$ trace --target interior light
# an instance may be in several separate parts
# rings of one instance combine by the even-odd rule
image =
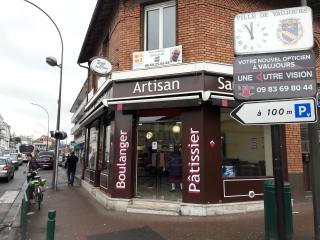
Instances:
[[[150,131],[146,133],[146,139],[148,139],[148,140],[152,138],[153,137],[153,133]]]
[[[180,133],[181,129],[179,125],[174,125],[172,128],[172,132],[175,133]]]

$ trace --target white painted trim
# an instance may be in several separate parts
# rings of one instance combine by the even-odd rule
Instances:
[[[211,73],[224,75],[231,76],[233,75],[233,67],[232,65],[210,62],[198,62],[194,63],[187,63],[178,65],[168,66],[150,69],[146,69],[132,70],[125,71],[113,72],[110,79],[107,80],[99,89],[86,105],[85,107],[86,111],[92,103],[97,100],[97,99],[108,87],[112,82],[129,81],[135,81],[139,78],[152,78],[150,77],[158,78],[163,76],[193,73],[204,71]]]
[[[103,173],[101,173],[99,174],[107,177],[108,177],[108,175]]]
[[[265,181],[266,180],[273,179],[273,177],[271,177],[269,178],[250,179],[223,179],[223,193],[225,198],[238,197],[249,197],[249,193],[246,195],[226,195],[225,182],[229,182],[246,181],[257,181],[261,180]],[[259,194],[255,194],[255,196],[265,195],[260,193]]]
[[[100,184],[100,188],[102,188],[106,190],[107,190],[109,189],[105,187],[101,185]]]
[[[117,100],[121,100],[125,99],[128,100],[133,99],[133,100],[137,99],[141,99],[141,98],[145,99],[150,98],[154,98],[168,96],[168,97],[173,96],[185,95],[190,94],[188,95],[195,94],[199,94],[203,91],[192,91],[188,92],[179,92],[173,93],[161,94],[149,95],[137,96],[129,97],[119,98],[115,98],[109,99],[110,101]]]
[[[211,73],[217,74],[221,74],[231,76],[233,75],[233,69],[232,65],[222,64],[218,63],[204,62],[198,62],[194,63],[188,63],[170,66],[161,67],[149,69],[143,69],[115,72],[112,75],[112,81],[130,80],[134,80],[137,78],[141,78],[160,77],[170,75],[184,74],[193,73],[204,71]]]
[[[128,100],[109,101],[107,101],[107,104],[110,105],[122,104],[126,104],[130,103],[130,104],[134,103],[138,103],[155,102],[172,101],[182,100],[199,99],[199,96],[195,95],[193,96],[188,96],[178,97],[160,98],[144,99]]]

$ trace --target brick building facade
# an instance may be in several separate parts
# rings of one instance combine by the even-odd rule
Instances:
[[[86,153],[83,176],[86,181],[105,192],[106,197],[130,199],[137,197],[180,201],[184,203],[211,204],[226,202],[261,200],[263,196],[262,187],[263,180],[272,178],[271,140],[269,127],[244,127],[240,131],[228,116],[230,109],[237,105],[232,96],[232,91],[222,87],[220,80],[226,85],[232,81],[233,43],[233,18],[237,13],[259,11],[300,6],[297,1],[245,1],[227,0],[223,1],[193,0],[160,1],[140,0],[121,0],[117,1],[99,0],[96,7],[79,56],[78,63],[87,63],[94,56],[106,57],[112,65],[112,74],[106,77],[99,77],[89,70],[86,82],[88,97],[85,110],[75,123],[86,132]],[[160,47],[169,47],[182,46],[183,58],[182,64],[146,69],[133,69],[133,53],[156,49],[148,48],[154,33],[154,28],[147,28],[153,21],[159,21],[158,35],[165,37],[158,42]],[[285,125],[283,142],[285,147],[283,154],[288,179],[292,183],[293,195],[296,199],[304,195],[300,125]],[[172,153],[176,146],[180,146],[182,179],[170,190],[174,195],[163,193],[173,186],[172,173],[168,168]],[[170,89],[170,94],[154,93],[160,85],[162,91],[165,84],[173,84],[176,80],[183,91]],[[190,167],[192,157],[199,158],[199,175],[194,175],[196,168]],[[316,42],[320,33],[318,20],[315,15],[314,28]],[[133,95],[144,83],[149,94]],[[171,31],[169,37],[173,37],[174,44],[166,46],[166,31]],[[190,151],[190,139],[201,146]],[[248,143],[240,150],[241,141]],[[174,19],[169,25],[165,20],[169,18]],[[319,46],[316,44],[315,51],[318,57]],[[172,131],[174,127],[180,130],[176,134]],[[124,190],[116,186],[126,186]],[[194,84],[194,91],[189,90]],[[200,153],[196,157],[193,152]],[[177,194],[179,182],[181,186]],[[128,147],[120,148],[121,144]]]

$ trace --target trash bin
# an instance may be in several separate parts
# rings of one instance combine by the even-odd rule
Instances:
[[[277,223],[277,213],[276,202],[275,189],[275,185],[274,181],[264,181],[264,206],[265,228],[265,240],[278,240]],[[289,240],[293,239],[293,226],[292,217],[291,194],[291,190],[289,182],[285,182],[284,185],[285,210],[286,222],[287,236]]]

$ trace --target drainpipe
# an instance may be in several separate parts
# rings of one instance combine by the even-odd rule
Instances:
[[[82,164],[82,168],[81,179],[84,179],[85,175],[85,171],[87,156],[87,151],[88,151],[86,142],[87,140],[87,135],[86,133],[85,135],[85,149],[86,155],[85,153],[84,158]],[[87,101],[88,103],[88,98],[89,82],[89,67],[81,65],[81,63],[78,63],[79,66],[83,68],[87,69],[88,73],[87,74],[87,88],[86,95]],[[87,133],[87,131],[85,132]]]

